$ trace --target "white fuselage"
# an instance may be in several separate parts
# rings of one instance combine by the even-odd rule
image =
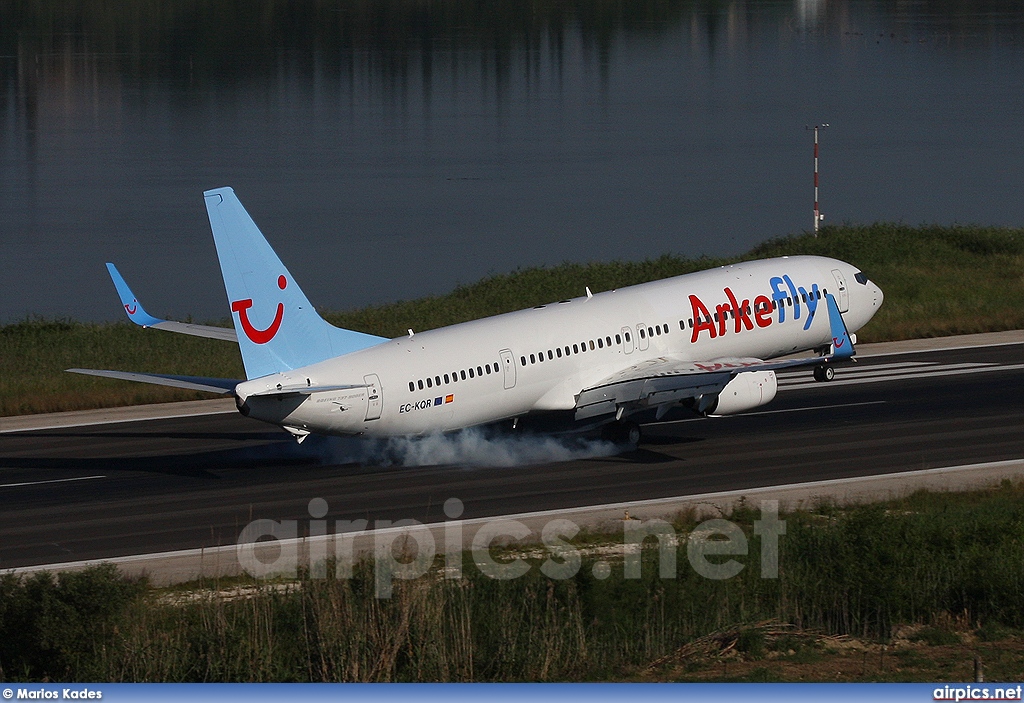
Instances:
[[[822,257],[802,256],[747,262],[582,297],[415,334],[295,370],[254,379],[237,386],[236,393],[250,416],[304,432],[382,436],[418,434],[476,426],[541,411],[572,410],[580,392],[639,362],[663,356],[699,362],[732,357],[768,359],[798,351],[827,347],[831,339],[824,292],[834,295],[849,331],[860,329],[875,313],[883,300],[881,290],[847,263]],[[286,397],[251,396],[278,386],[365,386]]]

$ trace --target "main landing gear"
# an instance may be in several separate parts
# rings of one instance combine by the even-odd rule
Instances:
[[[611,423],[605,426],[602,430],[602,435],[605,440],[620,444],[638,445],[641,438],[641,429],[639,425],[633,421],[624,420]]]
[[[835,375],[834,367],[828,364],[823,364],[814,368],[813,377],[816,381],[823,382],[833,381]]]

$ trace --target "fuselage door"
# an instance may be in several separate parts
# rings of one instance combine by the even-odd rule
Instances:
[[[504,349],[499,352],[504,373],[504,388],[509,389],[514,388],[516,381],[516,369],[514,356],[510,350]]]
[[[643,323],[639,323],[636,327],[637,344],[639,351],[646,351],[649,345],[648,332],[648,327]]]
[[[837,289],[838,293],[835,297],[840,312],[843,313],[847,312],[849,307],[849,293],[847,287],[845,278],[842,272],[838,269],[833,269],[832,273],[837,285]]]
[[[367,387],[367,408],[365,420],[368,421],[380,419],[382,410],[382,395],[381,386],[379,378],[376,374],[370,374],[363,377]]]
[[[623,349],[624,353],[629,354],[634,350],[634,343],[631,329],[628,327],[623,327],[621,331],[623,342]]]

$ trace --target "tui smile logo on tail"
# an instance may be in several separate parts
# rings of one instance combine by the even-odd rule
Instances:
[[[135,315],[138,309],[137,299],[133,299],[132,304],[125,304],[124,307],[126,311],[129,315]]]
[[[273,339],[281,326],[284,310],[284,303],[278,303],[275,317],[270,326],[262,330],[256,328],[248,318],[248,310],[254,302],[249,298],[231,302],[231,311],[238,313],[240,324],[246,336],[253,342],[257,344],[265,344]],[[278,287],[283,291],[287,285],[287,278],[282,274],[278,279]]]

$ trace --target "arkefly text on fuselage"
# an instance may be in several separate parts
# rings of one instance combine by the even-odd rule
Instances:
[[[737,413],[765,404],[777,394],[777,369],[808,365],[821,381],[832,378],[831,364],[854,356],[851,334],[871,319],[883,301],[882,291],[850,263],[816,256],[785,257],[738,264],[585,296],[389,340],[332,326],[320,317],[229,187],[204,193],[235,330],[163,320],[148,315],[112,263],[107,266],[129,319],[143,326],[238,342],[247,378],[243,380],[82,369],[70,371],[234,395],[241,413],[285,428],[300,440],[312,433],[377,436],[418,435],[497,423],[519,426],[547,419],[582,429],[604,427],[614,437],[635,442],[639,437],[637,418],[659,419],[675,407],[709,415]],[[809,349],[817,356],[782,360],[778,358]]]

